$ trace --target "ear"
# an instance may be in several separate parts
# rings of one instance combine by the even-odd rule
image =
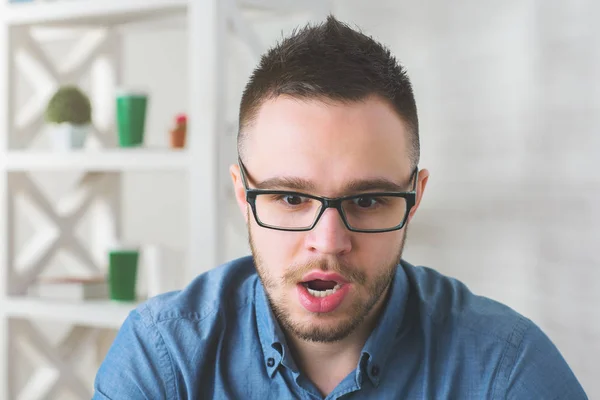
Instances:
[[[236,164],[231,165],[229,170],[231,175],[235,198],[239,208],[247,224],[248,222],[248,206],[246,198],[245,188],[241,176],[240,167]]]
[[[422,200],[425,189],[430,175],[428,169],[423,169],[419,171],[417,179],[418,179],[417,183],[416,188],[417,193],[415,206],[410,210],[408,218],[408,222],[410,222],[416,213]]]

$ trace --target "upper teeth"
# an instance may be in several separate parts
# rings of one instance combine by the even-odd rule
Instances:
[[[318,297],[325,297],[330,295],[336,292],[337,290],[341,288],[341,286],[338,282],[333,289],[324,290],[322,291],[318,290],[314,290],[308,287],[307,288],[308,292],[313,296]]]

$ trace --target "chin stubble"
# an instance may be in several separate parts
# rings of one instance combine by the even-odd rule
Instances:
[[[287,299],[276,299],[273,295],[280,286],[286,287],[299,281],[306,272],[315,269],[336,272],[344,276],[351,282],[364,287],[367,282],[364,273],[357,269],[340,263],[331,264],[331,263],[307,264],[289,267],[284,275],[283,279],[279,282],[269,274],[253,241],[250,226],[248,232],[249,243],[259,277],[264,287],[269,302],[275,316],[282,327],[285,331],[305,341],[325,343],[330,343],[342,340],[356,330],[365,320],[373,308],[387,291],[388,287],[392,284],[399,261],[400,263],[406,237],[406,230],[403,236],[395,259],[389,262],[382,272],[367,289],[368,297],[366,301],[357,298],[351,306],[351,315],[334,326],[319,326],[319,324],[302,324],[292,320],[290,314],[286,311],[288,308]],[[316,318],[327,322],[328,316],[315,314]]]

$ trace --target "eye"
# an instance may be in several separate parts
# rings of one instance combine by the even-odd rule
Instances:
[[[363,196],[365,197],[359,197],[355,199],[354,198],[354,203],[361,208],[369,208],[375,205],[377,202],[376,198]]]
[[[283,197],[283,199],[287,204],[292,205],[298,205],[302,204],[303,200],[303,198],[299,196],[295,195],[287,195]]]

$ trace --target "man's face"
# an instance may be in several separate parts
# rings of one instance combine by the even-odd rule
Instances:
[[[244,189],[237,166],[231,169],[238,202],[247,220],[251,248],[258,272],[276,316],[286,331],[302,339],[321,342],[330,342],[342,339],[355,330],[385,294],[402,253],[407,229],[382,233],[358,233],[347,230],[336,208],[327,208],[313,230],[302,232],[279,231],[261,227],[257,224],[245,199]],[[246,129],[247,140],[243,160],[248,172],[249,186],[263,189],[288,190],[328,197],[335,197],[364,193],[349,190],[350,184],[360,182],[389,181],[410,190],[412,169],[407,155],[407,133],[404,123],[387,103],[376,98],[349,104],[279,97],[263,104],[253,124]],[[264,188],[261,182],[274,179],[280,183]]]

